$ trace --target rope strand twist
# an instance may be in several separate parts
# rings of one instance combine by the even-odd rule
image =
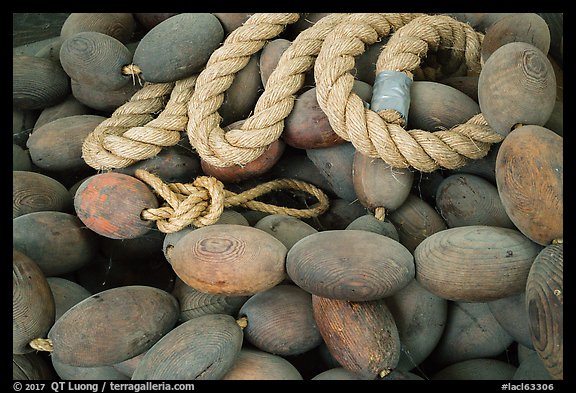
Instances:
[[[83,156],[89,165],[100,170],[126,166],[155,155],[163,148],[178,143],[181,131],[186,131],[191,145],[207,164],[219,167],[242,166],[258,158],[267,147],[281,136],[285,119],[292,111],[296,94],[303,86],[305,72],[314,69],[319,104],[328,117],[333,130],[366,156],[379,157],[392,166],[401,168],[412,167],[419,171],[430,172],[439,168],[455,169],[466,164],[468,160],[484,157],[492,144],[503,140],[488,125],[482,114],[478,114],[465,123],[448,130],[429,132],[421,130],[405,131],[403,121],[394,110],[372,111],[352,92],[354,58],[364,52],[366,47],[389,35],[390,39],[378,58],[377,71],[390,70],[402,71],[412,78],[415,73],[439,76],[453,71],[478,73],[480,69],[479,51],[483,36],[466,24],[444,15],[406,14],[399,13],[383,14],[330,14],[300,33],[281,57],[254,109],[253,115],[245,120],[240,128],[224,132],[219,125],[221,118],[218,111],[235,76],[267,42],[281,33],[287,25],[297,21],[300,14],[257,13],[228,36],[221,47],[214,51],[202,72],[185,80],[170,84],[147,84],[126,104],[120,107],[87,138],[83,147]],[[429,51],[441,54],[450,53],[449,60],[432,72],[422,64]],[[147,107],[134,109],[141,102],[149,103]],[[171,98],[162,112],[168,93]],[[162,90],[152,94],[153,88]]]

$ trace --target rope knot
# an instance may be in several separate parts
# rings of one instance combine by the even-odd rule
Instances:
[[[211,225],[217,222],[225,208],[239,206],[249,209],[274,214],[283,214],[298,218],[312,218],[324,213],[329,208],[329,200],[326,194],[318,188],[305,182],[293,179],[278,179],[261,184],[251,189],[238,194],[225,189],[223,183],[214,177],[200,176],[191,183],[174,183],[166,184],[154,174],[138,168],[135,172],[135,177],[149,185],[165,202],[162,207],[145,209],[141,215],[143,219],[156,221],[158,229],[165,233],[176,232],[190,225],[198,228]],[[272,205],[254,200],[267,193],[282,189],[287,189],[304,192],[316,198],[318,203],[310,208],[298,209]]]
[[[166,201],[163,207],[146,209],[141,213],[144,219],[156,221],[160,231],[167,233],[176,232],[190,225],[201,227],[213,224],[219,219],[224,209],[225,195],[223,183],[213,177],[201,176],[197,178],[191,184],[175,183],[165,184],[156,176],[144,170],[137,170],[135,176],[149,185]]]

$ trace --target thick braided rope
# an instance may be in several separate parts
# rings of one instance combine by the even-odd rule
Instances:
[[[305,182],[291,179],[279,179],[267,182],[239,194],[224,189],[224,185],[214,177],[200,176],[191,183],[164,183],[161,179],[147,171],[139,169],[134,173],[136,177],[152,187],[156,193],[164,199],[165,203],[163,207],[146,209],[142,213],[143,219],[155,221],[159,230],[165,233],[170,233],[178,231],[190,225],[201,227],[213,224],[217,221],[225,208],[239,206],[249,209],[274,214],[281,214],[299,218],[312,218],[324,213],[329,208],[329,199],[320,189]],[[303,191],[315,197],[319,202],[311,208],[303,209],[296,209],[267,204],[254,199],[276,190],[285,190],[287,189]]]
[[[171,84],[147,84],[126,104],[116,110],[111,118],[99,125],[87,139],[83,148],[83,153],[86,163],[97,169],[108,169],[129,166],[140,160],[152,157],[163,147],[178,143],[176,131],[185,129],[181,124],[190,116],[188,135],[192,144],[207,162],[217,166],[243,165],[259,157],[268,145],[279,138],[283,130],[283,121],[292,111],[295,93],[303,86],[304,73],[310,70],[325,38],[334,26],[348,18],[350,14],[333,14],[324,18],[298,36],[282,57],[277,67],[269,78],[268,86],[256,104],[254,115],[247,119],[240,130],[232,130],[226,133],[219,127],[220,118],[217,111],[222,102],[224,93],[232,83],[234,74],[246,65],[251,55],[261,49],[266,39],[271,39],[280,33],[287,23],[294,23],[299,14],[255,14],[242,26],[235,30],[212,56],[202,74],[201,91],[195,96],[198,100],[192,101],[196,76]],[[161,88],[161,98],[171,93],[170,100],[158,118],[138,117],[141,113],[157,113],[162,111],[162,105],[151,108],[147,105],[147,96]],[[420,14],[388,14],[387,21],[394,30]],[[192,125],[197,121],[210,123],[202,129]],[[185,114],[183,104],[189,100],[190,104]],[[199,105],[202,111],[197,111]]]
[[[181,133],[185,130],[188,121],[187,106],[195,86],[197,74],[173,83],[147,84],[132,97],[130,101],[117,109],[110,118],[98,125],[85,141],[83,148],[83,155],[86,162],[96,169],[106,169],[126,167],[142,160],[153,157],[165,147],[176,145],[181,140]],[[146,117],[136,116],[141,113],[148,114]],[[152,106],[150,96],[154,99]],[[169,102],[165,101],[170,94]],[[160,112],[156,118],[152,117]]]
[[[245,45],[243,41],[253,39],[244,28],[272,17],[277,18],[280,14],[256,14],[247,21],[245,25],[234,31],[231,36],[238,31],[238,37],[228,38],[223,46],[214,52],[207,65],[200,75],[189,106],[189,114],[188,135],[191,143],[197,150],[202,159],[214,166],[223,167],[246,164],[259,157],[268,145],[279,138],[283,130],[284,120],[293,109],[295,93],[303,86],[305,73],[313,68],[317,56],[326,36],[339,24],[360,17],[355,14],[330,14],[309,28],[301,32],[281,57],[277,66],[270,76],[265,89],[255,107],[253,115],[244,121],[242,128],[225,132],[219,127],[220,117],[217,112],[223,100],[223,94],[232,82],[231,72],[247,63],[248,57],[237,57],[243,55],[236,45]],[[379,24],[382,35],[387,35],[421,14],[369,14]]]
[[[166,103],[166,98],[171,92],[173,88],[173,84],[156,84],[146,83],[143,88],[136,92],[128,102],[119,107],[113,112],[112,116],[101,123],[91,132],[83,142],[82,151],[82,156],[87,164],[96,169],[107,169],[119,167],[124,167],[135,163],[134,159],[125,157],[120,153],[110,151],[105,147],[109,137],[118,136],[122,134],[133,127],[142,126],[153,120],[154,114],[163,110]]]
[[[299,18],[299,14],[262,13],[253,15],[241,26],[233,31],[226,39],[223,46],[215,50],[209,59],[205,68],[199,75],[195,92],[190,100],[188,112],[189,120],[187,129],[190,143],[207,163],[219,167],[237,164],[243,165],[256,159],[274,139],[267,143],[260,132],[255,139],[253,133],[251,138],[257,145],[252,147],[252,155],[246,146],[232,146],[227,140],[224,132],[220,126],[221,117],[217,112],[223,102],[225,92],[233,82],[235,74],[247,65],[252,55],[262,49],[268,40],[275,38],[284,30],[286,25],[296,22]],[[243,132],[244,138],[249,137],[248,133]],[[230,136],[238,132],[232,130]]]
[[[500,142],[502,138],[489,127],[482,114],[478,114],[465,123],[448,130],[433,132],[418,130],[406,131],[398,113],[392,109],[377,113],[365,107],[363,102],[352,90],[354,79],[350,72],[354,66],[354,57],[362,53],[366,44],[371,44],[378,39],[379,33],[372,20],[367,17],[357,19],[354,27],[348,22],[336,27],[326,39],[316,60],[315,75],[318,103],[327,116],[334,131],[342,138],[352,143],[359,152],[370,157],[379,157],[393,167],[404,168],[412,167],[423,172],[431,172],[439,168],[454,169],[465,165],[468,159],[482,158],[487,154],[492,143]],[[377,73],[386,70],[405,72],[410,77],[428,51],[436,51],[440,48],[449,49],[463,60],[468,68],[477,73],[480,69],[479,54],[482,36],[470,27],[447,16],[435,15],[424,15],[401,27],[390,39],[380,55],[377,64]]]

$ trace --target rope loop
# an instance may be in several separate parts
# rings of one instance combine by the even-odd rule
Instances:
[[[220,217],[224,209],[239,206],[249,209],[274,214],[283,214],[298,218],[312,218],[324,213],[329,208],[329,199],[322,190],[305,182],[291,179],[278,179],[261,184],[251,189],[238,194],[224,189],[224,184],[214,177],[200,176],[191,183],[174,183],[166,184],[157,176],[145,170],[137,169],[134,176],[149,185],[165,202],[162,207],[145,209],[142,213],[142,219],[156,221],[157,226],[160,231],[166,233],[176,232],[190,225],[198,228],[214,224]],[[289,189],[306,192],[318,200],[318,204],[306,209],[299,209],[283,207],[260,202],[254,199],[271,192],[283,189]]]
[[[250,117],[245,120],[240,128],[225,132],[219,125],[221,118],[218,111],[235,76],[266,43],[280,34],[287,25],[297,21],[301,15],[292,13],[256,13],[230,34],[221,46],[213,52],[205,67],[198,75],[170,84],[158,84],[164,88],[159,97],[155,96],[152,105],[135,108],[140,102],[149,104],[147,100],[135,99],[136,95],[147,96],[156,84],[146,84],[125,107],[121,106],[87,138],[83,147],[83,157],[89,165],[100,170],[126,166],[158,154],[162,148],[178,143],[181,132],[186,131],[191,145],[205,163],[218,167],[243,166],[259,157],[283,132],[284,120],[292,111],[296,94],[303,87],[305,74],[313,68],[319,105],[326,114],[335,133],[353,144],[356,149],[369,157],[380,158],[393,167],[404,168],[412,167],[423,172],[430,172],[440,168],[455,169],[487,154],[491,144],[500,142],[503,138],[491,129],[481,114],[452,129],[435,132],[405,129],[407,113],[400,113],[393,107],[366,108],[364,103],[352,90],[354,78],[350,71],[355,67],[355,57],[363,53],[368,46],[390,35],[376,63],[377,73],[398,71],[411,80],[417,73],[434,78],[450,75],[478,74],[480,70],[480,51],[483,35],[467,24],[446,15],[430,15],[418,13],[337,13],[329,14],[298,35],[282,55]],[[163,108],[168,94],[171,98]]]

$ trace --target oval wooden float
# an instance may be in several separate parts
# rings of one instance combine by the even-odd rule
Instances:
[[[538,354],[552,378],[559,380],[563,378],[563,265],[563,244],[546,246],[536,258],[530,270],[526,287],[526,303],[530,324],[530,331],[534,348]]]
[[[141,39],[134,54],[133,61],[142,71],[142,76],[147,82],[156,83],[174,82],[200,72],[207,62],[209,57],[222,42],[224,37],[224,30],[217,17],[209,13],[180,13],[164,20],[148,31]]]
[[[246,317],[248,323],[244,331],[245,339],[258,348],[266,352],[282,356],[292,356],[304,353],[318,346],[322,340],[313,315],[311,294],[294,285],[287,285],[281,284],[252,296],[243,304],[238,313],[239,318]]]
[[[71,79],[86,85],[96,86],[102,90],[116,90],[122,88],[132,81],[131,76],[123,73],[123,67],[132,64],[132,54],[124,44],[110,35],[94,31],[78,32],[66,39],[62,44],[60,51],[60,59],[62,67]]]
[[[153,347],[149,349],[136,368],[132,377],[133,380],[205,380],[220,379],[233,368],[239,356],[243,340],[242,330],[232,316],[220,314],[211,314],[194,318],[177,326],[160,339]]]
[[[485,179],[475,175],[466,173],[451,175],[444,179],[440,184],[437,190],[435,199],[437,208],[444,219],[450,228],[457,227],[475,225],[484,225],[516,229],[514,225],[508,216],[499,195],[497,187]]]
[[[252,295],[270,288],[280,283],[286,277],[285,262],[287,250],[283,244],[271,235],[259,229],[243,225],[229,224],[223,224],[199,228],[185,235],[175,244],[170,257],[172,266],[177,275],[186,283],[197,290],[208,293],[235,296]]]
[[[58,361],[72,366],[87,367],[110,366],[133,357],[150,348],[176,324],[179,313],[177,300],[169,293],[153,287],[135,285],[113,288],[97,293],[76,304],[54,323],[48,334],[48,338],[52,340],[54,350],[51,355]]]
[[[487,303],[479,302],[460,302],[450,301],[448,305],[448,309],[446,325],[441,338],[427,360],[436,367],[441,368],[466,360],[481,358],[495,358],[504,352],[514,341],[513,337],[508,334],[500,325],[490,311]]]
[[[48,59],[34,56],[13,55],[13,107],[25,110],[34,110],[43,109],[57,104],[65,99],[71,93],[71,87],[70,78],[59,64]]]
[[[535,13],[518,13],[505,16],[497,21],[489,27],[482,42],[481,53],[481,62],[485,63],[492,53],[499,48],[504,45],[511,42],[522,42],[529,43],[541,50],[544,54],[548,54],[551,42],[551,35],[550,30],[545,20],[539,15]]]
[[[33,260],[18,250],[13,249],[13,330],[12,334],[13,340],[13,354],[23,354],[32,352],[33,348],[29,344],[33,339],[45,337],[55,321],[55,305],[53,296],[44,274]]]
[[[300,240],[307,236],[318,232],[316,229],[298,218],[279,214],[271,214],[259,220],[254,226],[255,228],[260,229],[270,234],[282,242],[286,247],[289,250]]]
[[[447,317],[448,301],[433,294],[420,285],[414,278],[407,286],[385,299],[387,305],[395,320],[402,345],[402,350],[396,370],[410,371],[421,364],[432,352],[441,338],[445,328]]]
[[[384,208],[387,210],[393,211],[402,205],[410,193],[414,179],[414,172],[408,169],[400,168],[393,168],[381,159],[377,158],[370,158],[357,151],[354,155],[352,173],[354,190],[358,198],[362,205],[371,210],[378,208]]]
[[[75,271],[91,263],[98,253],[99,237],[83,225],[76,215],[68,213],[55,211],[41,211],[27,214],[13,219],[13,247],[19,250],[34,260],[46,276],[55,276]]]
[[[73,199],[66,187],[57,180],[49,176],[40,173],[28,171],[13,171],[13,218],[39,211],[59,211],[66,212],[71,210],[73,203]]]
[[[542,248],[515,229],[486,226],[465,226],[445,230],[436,233],[423,240],[413,253],[416,267],[416,278],[421,285],[436,295],[449,300],[457,301],[484,302],[518,294],[524,290],[531,264]]]
[[[383,299],[363,302],[354,302],[325,298],[313,295],[312,300],[314,315],[321,334],[330,352],[341,365],[348,370],[369,379],[383,378],[396,368],[400,354],[400,341],[398,331],[392,315]]]
[[[154,222],[145,220],[141,218],[142,211],[149,208],[157,208],[159,204],[157,198],[146,184],[139,180],[126,174],[108,172],[95,175],[89,178],[78,187],[74,199],[74,206],[77,215],[88,228],[101,235],[114,239],[129,239],[136,238],[145,234],[153,227]]]
[[[307,236],[294,245],[288,253],[286,260],[286,269],[293,282],[310,293],[327,298],[355,301],[365,301],[379,299],[393,294],[408,284],[414,277],[414,261],[411,253],[397,241],[376,233],[359,230],[328,230]]]
[[[38,167],[48,171],[66,171],[71,172],[80,171],[92,173],[92,169],[84,160],[82,156],[82,145],[87,136],[93,132],[96,127],[107,118],[97,115],[75,115],[54,120],[39,127],[31,134],[27,142],[27,146],[29,150],[32,161]]]
[[[556,99],[556,79],[552,65],[544,53],[533,45],[521,42],[511,42],[500,47],[492,53],[484,65],[480,74],[478,88],[479,106],[486,120],[493,130],[503,136],[507,136],[516,124],[544,125],[552,113]]]
[[[528,125],[516,129],[509,134],[501,144],[496,160],[496,182],[501,200],[508,215],[517,228],[526,236],[538,244],[549,245],[552,241],[563,237],[563,138],[546,128],[534,125]]]

